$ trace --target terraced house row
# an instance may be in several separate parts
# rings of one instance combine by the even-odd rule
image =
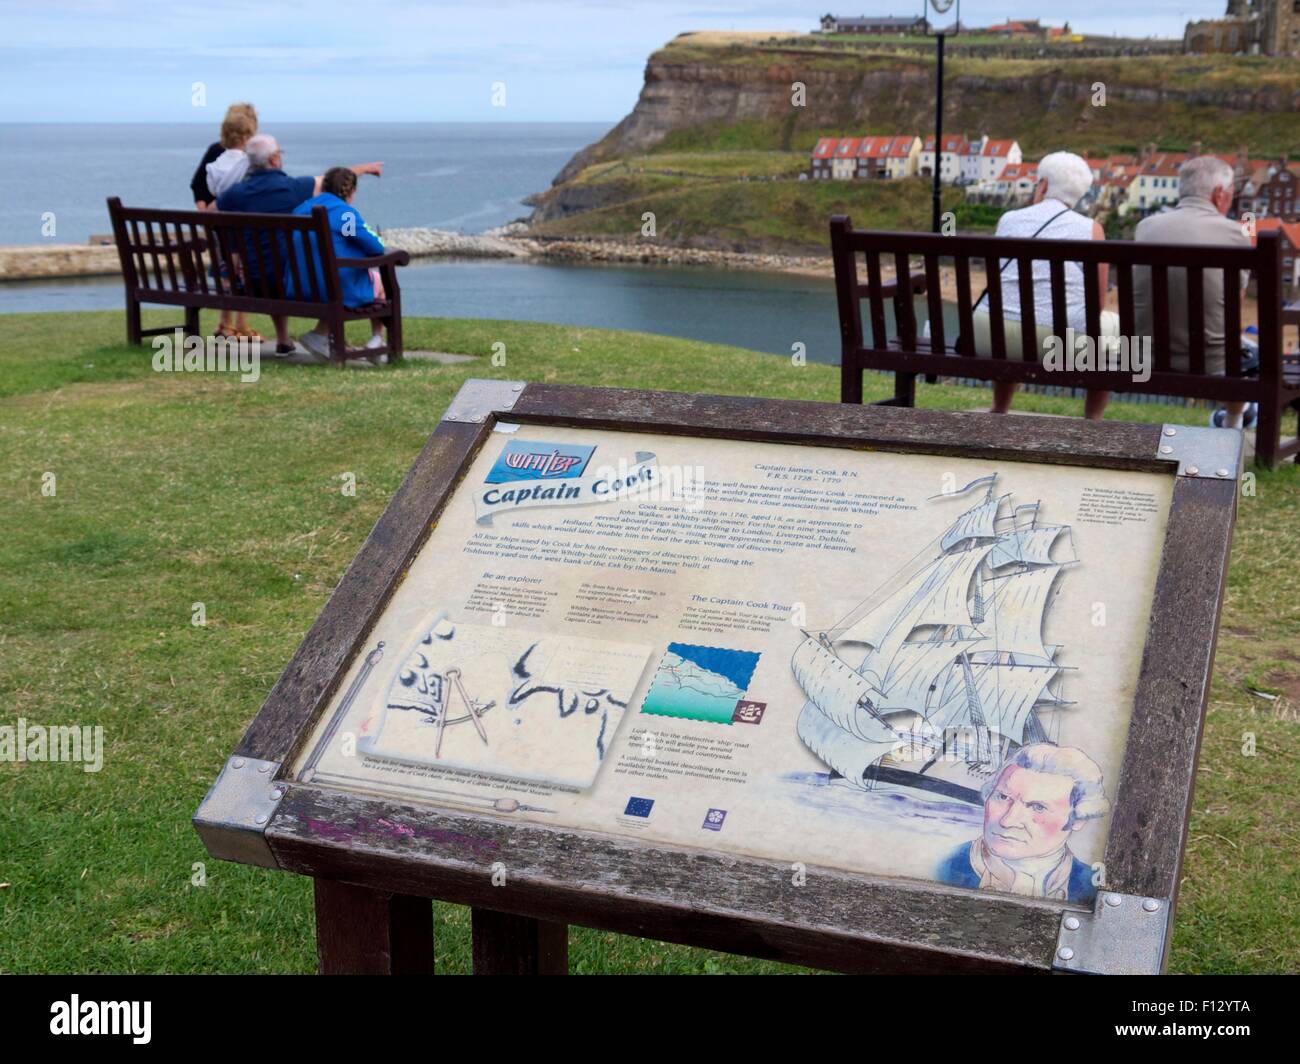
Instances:
[[[808,176],[814,179],[863,180],[933,175],[936,162],[935,140],[932,135],[923,141],[915,134],[821,138],[813,149]],[[944,137],[938,156],[941,181],[951,184],[967,184],[996,179],[1008,165],[1019,164],[1022,160],[1021,148],[1014,140],[996,140],[984,135],[974,140],[958,134]]]
[[[811,154],[811,166],[804,176],[814,179],[847,180],[874,180],[932,176],[937,159],[941,182],[965,187],[970,198],[1014,205],[1029,201],[1037,181],[1037,162],[1024,160],[1020,146],[1014,139],[993,139],[985,135],[972,140],[961,134],[946,135],[936,154],[934,136],[922,139],[912,134],[819,139]],[[1187,152],[1160,151],[1151,143],[1132,155],[1085,158],[1093,172],[1094,184],[1082,204],[1083,209],[1142,215],[1177,203],[1180,167],[1189,159],[1203,153],[1198,143]],[[1276,160],[1252,159],[1244,148],[1236,153],[1212,153],[1234,168],[1236,181],[1235,216],[1251,213],[1258,218],[1274,218],[1287,225],[1300,221],[1297,191],[1300,186],[1300,164],[1290,162],[1285,154]]]

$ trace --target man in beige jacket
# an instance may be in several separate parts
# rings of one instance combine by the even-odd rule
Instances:
[[[1213,156],[1199,156],[1184,163],[1179,172],[1179,202],[1174,210],[1153,214],[1138,224],[1134,238],[1140,242],[1251,247],[1251,242],[1240,224],[1225,217],[1231,206],[1234,193],[1234,172],[1228,164]],[[1203,304],[1206,372],[1221,374],[1225,371],[1225,347],[1224,276],[1222,270],[1203,270]],[[1173,268],[1168,271],[1169,328],[1171,367],[1182,372],[1188,370],[1188,303],[1186,270]],[[1150,267],[1137,267],[1134,271],[1134,305],[1136,329],[1141,337],[1154,334]],[[1226,403],[1227,415],[1224,427],[1242,429],[1243,402]],[[1228,293],[1229,298],[1239,298],[1238,293]]]

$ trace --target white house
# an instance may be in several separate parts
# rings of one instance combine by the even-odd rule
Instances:
[[[941,183],[956,184],[962,177],[961,160],[967,146],[966,138],[961,135],[945,135],[940,152],[939,172]],[[933,176],[935,169],[935,155],[934,138],[932,134],[924,142],[918,155],[918,172],[924,176]]]
[[[993,140],[985,137],[978,157],[977,180],[995,180],[1007,165],[1017,165],[1023,162],[1023,156],[1017,141],[1011,139]]]
[[[1182,153],[1160,153],[1146,159],[1137,171],[1135,179],[1129,186],[1126,201],[1119,206],[1119,214],[1125,214],[1133,210],[1146,213],[1166,204],[1176,204],[1178,200],[1179,170],[1188,157]]]
[[[972,185],[978,183],[983,176],[980,163],[983,150],[990,138],[985,134],[973,140],[968,140],[960,161],[960,183],[964,185]]]
[[[1012,202],[1028,201],[1038,181],[1037,172],[1037,162],[1007,164],[993,183],[993,190],[995,194]]]

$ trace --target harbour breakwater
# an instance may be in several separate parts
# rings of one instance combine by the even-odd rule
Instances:
[[[514,223],[500,229],[473,235],[429,228],[386,229],[382,234],[387,248],[407,251],[413,259],[462,258],[513,259],[558,262],[630,264],[634,263],[830,274],[830,256],[791,256],[681,247],[642,240],[624,242],[604,239],[531,238],[525,225]],[[116,247],[109,245],[37,245],[0,246],[0,281],[56,280],[121,275]]]

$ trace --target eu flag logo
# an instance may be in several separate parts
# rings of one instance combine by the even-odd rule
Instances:
[[[644,818],[648,818],[654,803],[653,799],[638,797],[630,797],[627,803],[624,811],[624,815]]]

